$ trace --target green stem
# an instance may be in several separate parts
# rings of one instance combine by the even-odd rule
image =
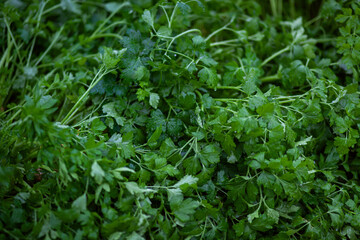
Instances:
[[[281,79],[278,74],[274,74],[276,75],[272,75],[261,78],[260,79],[262,83],[273,82],[278,80]]]
[[[205,40],[206,41],[210,40],[213,36],[222,31],[226,29],[228,25],[229,26],[235,19],[235,16],[233,16],[229,22],[230,23],[228,23],[224,26],[220,28],[213,32],[209,35],[208,36]]]
[[[223,89],[227,90],[225,89],[232,90],[236,90],[242,92],[243,92],[240,87],[234,86],[216,86],[215,89]]]
[[[277,16],[276,1],[275,3],[276,0],[270,0],[271,9],[274,17],[278,17]]]
[[[19,238],[13,234],[11,234],[13,233],[9,231],[4,228],[2,230],[14,239],[18,240]]]
[[[106,99],[106,96],[99,105],[100,106],[98,106],[89,114],[78,123],[72,126],[74,128],[81,125],[82,124],[90,120],[87,119],[92,118],[99,118],[109,116],[107,115],[103,115],[92,117],[91,117],[94,113],[98,111],[99,109],[103,104]]]
[[[48,2],[49,1],[45,1],[44,3],[43,1],[38,12],[37,22],[36,29],[40,29],[39,28],[41,22],[41,18],[43,14],[45,6]],[[29,54],[28,52],[28,57],[26,66],[29,66],[33,51],[36,41],[38,34],[39,33],[36,33],[33,39],[30,49]]]
[[[317,21],[321,19],[322,17],[323,16],[319,15],[318,16],[305,23],[304,26],[305,28]]]
[[[319,39],[309,39],[305,41],[301,42],[301,44],[305,44],[309,43],[311,44],[322,43],[334,41],[338,40],[335,38],[321,38]]]
[[[275,53],[263,61],[261,65],[260,64],[261,68],[263,66],[276,57],[280,55],[285,52],[289,51],[290,50],[290,46],[288,46]]]
[[[193,138],[193,142],[192,140],[190,147],[189,145],[189,148],[185,154],[179,162],[177,162],[174,168],[177,169],[180,164],[184,161],[193,148],[195,146],[193,146],[196,140],[196,138]]]
[[[171,25],[174,18],[177,7],[178,6],[177,3],[176,4],[171,15],[168,26],[171,30]]]
[[[283,2],[283,0],[278,0],[278,12],[280,16],[281,18],[282,16]]]
[[[190,29],[186,31],[181,33],[174,37],[174,40],[177,38],[189,33],[193,32],[197,32],[201,33],[202,32],[198,29]]]
[[[295,0],[290,0],[290,10],[291,18],[294,19],[296,18],[295,13]]]
[[[165,15],[169,25],[170,21],[170,20],[165,8],[163,8],[165,7],[161,5],[160,7],[163,9]]]
[[[22,107],[20,106],[16,106],[14,107],[9,109],[1,113],[0,112],[0,117],[1,117],[7,113],[13,110]]]
[[[231,109],[218,106],[211,106],[211,108],[215,108],[220,109],[231,112],[231,113],[236,114],[236,111],[235,111]]]
[[[287,100],[279,101],[280,104],[286,103],[290,103],[295,101],[297,99],[289,99]]]
[[[188,30],[177,35],[178,36],[173,37],[169,44],[167,48],[167,50],[168,52],[173,42],[178,38],[186,34],[193,32],[200,32],[200,33],[202,32],[198,29],[190,29]],[[167,53],[166,51],[165,55]]]
[[[56,34],[53,40],[49,46],[41,56],[35,64],[36,67],[40,62],[41,62],[44,57],[49,51],[57,41],[60,36],[60,35],[64,28],[64,26],[62,26],[58,32]]]
[[[12,40],[16,49],[17,54],[21,64],[23,63],[22,60],[20,53],[20,50],[17,44],[10,28],[10,26],[8,22],[7,21],[6,16],[4,16],[4,21],[9,33]]]
[[[10,53],[12,48],[13,44],[14,43],[10,42],[7,47],[0,61],[0,68],[1,70],[4,63],[5,63],[6,59],[8,59]]]
[[[249,101],[246,99],[232,98],[212,98],[216,101],[226,102],[233,101]]]
[[[22,109],[20,109],[7,121],[10,123],[20,114]]]
[[[210,44],[211,47],[221,45],[228,45],[230,43],[238,42],[241,40],[237,39],[230,39],[232,40],[228,40],[216,42]],[[232,44],[231,46],[233,46]]]
[[[93,38],[104,26],[117,12],[125,6],[130,5],[130,3],[129,2],[125,2],[123,3],[114,11],[110,14],[108,18],[105,19],[102,23],[93,33],[90,37],[91,38]]]
[[[158,48],[154,50],[165,51],[170,52],[184,57],[192,61],[194,60],[190,57],[186,55],[179,52],[174,51],[165,49]]]
[[[124,39],[122,38],[123,37],[117,34],[109,33],[105,33],[103,34],[99,33],[101,34],[91,35],[93,36],[89,38],[88,41],[94,40],[94,39],[98,38],[102,38],[109,37],[118,38],[120,40]]]
[[[79,99],[73,107],[68,113],[65,117],[61,122],[61,124],[67,124],[69,120],[78,110],[82,101],[89,93],[94,86],[101,80],[104,75],[108,73],[107,71],[104,71],[104,67],[101,67],[100,69],[93,79],[91,84],[88,89]],[[100,72],[101,74],[99,77]],[[103,73],[101,73],[102,71]]]
[[[62,6],[62,3],[58,4],[57,4],[44,11],[43,14],[44,15]],[[76,2],[75,0],[74,2]]]
[[[223,102],[224,103],[233,104],[237,106],[238,104],[237,102],[241,100],[242,99],[231,100],[233,99],[228,99],[214,98],[215,101]]]
[[[107,30],[114,26],[122,24],[127,24],[126,20],[120,20],[122,21],[117,21],[111,24],[100,31],[100,33],[102,33]]]

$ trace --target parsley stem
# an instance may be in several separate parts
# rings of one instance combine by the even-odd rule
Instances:
[[[215,108],[228,111],[234,114],[238,113],[237,112],[228,108],[226,108],[218,106],[212,106],[210,107]]]
[[[61,3],[57,4],[44,11],[43,14],[44,15],[62,6],[63,4],[64,3]]]
[[[74,114],[78,111],[79,108],[78,108],[82,102],[82,101],[89,93],[94,86],[101,80],[104,75],[108,73],[108,71],[104,71],[104,66],[102,66],[93,79],[89,87],[85,93],[79,99],[61,122],[61,124],[67,124],[70,118],[72,118]],[[100,72],[102,74],[99,76]]]
[[[22,56],[21,58],[20,51],[19,46],[18,46],[14,37],[10,28],[10,24],[7,21],[7,16],[4,16],[4,22],[8,30],[8,32],[16,49],[16,52],[20,61],[21,65],[23,63],[22,60]]]
[[[130,3],[129,2],[125,2],[123,3],[109,15],[109,17],[104,20],[100,25],[93,33],[90,37],[91,38],[93,38],[104,26],[117,12],[125,6],[130,5]]]
[[[238,101],[238,99],[234,100],[228,99],[214,98],[215,101],[223,102],[237,104],[236,101]]]
[[[170,20],[165,8],[163,7],[165,6],[160,5],[160,6],[163,10],[165,15],[169,25],[170,21]]]
[[[1,113],[0,112],[0,117],[1,117],[7,113],[13,110],[22,107],[20,106],[16,106],[14,107],[13,107],[9,109],[8,109],[5,111]]]
[[[91,117],[95,112],[96,114],[96,110],[97,112],[98,110],[102,105],[106,99],[106,96],[99,105],[89,114],[78,123],[72,126],[75,127],[80,126],[80,125],[89,121],[88,119],[90,118],[91,119],[99,118],[103,117],[107,117],[109,115],[103,115]]]
[[[322,17],[323,16],[319,15],[314,18],[305,23],[304,26],[305,28],[309,26],[315,22],[321,19]]]
[[[263,66],[276,57],[280,55],[285,52],[289,51],[290,50],[290,46],[288,46],[275,53],[263,61],[261,65],[260,64],[261,68]]]
[[[172,39],[169,44],[167,48],[167,52],[168,51],[174,41],[178,38],[189,33],[194,32],[200,32],[200,33],[202,32],[198,29],[190,29],[188,30],[183,32],[179,34],[172,38]]]
[[[0,61],[0,70],[1,70],[3,65],[8,58],[9,58],[10,54],[13,44],[14,43],[10,41],[7,45],[7,47]]]
[[[274,17],[277,17],[277,13],[276,4],[275,0],[270,0],[271,9]]]
[[[109,37],[118,38],[119,40],[123,39],[123,37],[117,34],[111,33],[106,33],[102,34],[98,34],[94,35],[87,40],[89,41],[93,40],[97,38],[102,38]]]
[[[154,50],[165,51],[170,52],[184,57],[192,61],[194,61],[192,58],[182,53],[166,49],[158,48]]]
[[[7,121],[10,123],[20,114],[22,109],[20,109]]]
[[[211,47],[221,45],[229,45],[229,43],[239,42],[239,39],[229,39],[231,40],[226,40],[217,42],[211,43],[210,44]]]
[[[40,58],[39,58],[35,64],[36,67],[42,60],[57,41],[60,36],[60,35],[64,28],[64,24],[57,33],[56,33],[54,38],[51,43],[48,47],[43,53]]]
[[[215,89],[221,89],[236,90],[242,92],[243,92],[240,87],[234,86],[216,86]]]
[[[2,230],[10,236],[17,240],[19,239],[19,238],[15,236],[12,232],[9,231],[4,228]]]
[[[176,3],[171,15],[168,25],[168,26],[171,30],[171,26],[173,19],[175,15],[176,10],[178,5],[178,3]]]
[[[274,74],[276,75],[272,75],[261,78],[260,79],[262,83],[275,82],[273,81],[279,80],[281,79],[278,74]]]
[[[338,40],[335,38],[320,38],[318,39],[308,39],[304,41],[301,42],[301,44],[311,44],[322,43],[334,41]]]
[[[293,102],[297,99],[289,99],[287,100],[279,101],[280,104]]]
[[[43,16],[44,12],[45,5],[49,2],[47,1],[41,3],[40,8],[38,12],[37,23],[36,28],[39,28],[41,21],[41,17]],[[32,41],[31,48],[30,47],[30,52],[28,54],[27,64],[25,65],[29,66],[31,58],[35,44],[35,43],[37,39],[38,33],[36,33]]]
[[[124,20],[120,20],[122,21],[118,21],[114,22],[108,26],[104,28],[99,32],[102,33],[107,30],[114,26],[122,24],[126,24],[128,23]]]
[[[235,16],[233,16],[227,24],[213,32],[209,35],[208,36],[205,40],[206,41],[210,40],[213,36],[222,31],[226,29],[228,25],[229,26],[235,19]]]
[[[237,98],[212,98],[216,101],[225,102],[231,102],[236,101],[234,102],[241,101],[248,102],[248,101],[247,99]]]

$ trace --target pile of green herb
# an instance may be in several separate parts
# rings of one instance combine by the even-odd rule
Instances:
[[[214,239],[360,239],[359,131],[360,123],[359,75],[360,67],[360,1],[310,0],[302,1],[204,0],[173,1],[131,0],[127,2],[111,2],[79,0],[7,0],[0,4],[0,239]]]

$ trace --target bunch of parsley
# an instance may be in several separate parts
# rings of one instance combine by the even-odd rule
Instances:
[[[360,2],[355,0],[294,1],[212,0],[167,1],[135,0],[118,2],[75,0],[40,0],[36,1],[8,0],[0,4],[0,221],[0,239],[197,239],[356,239],[360,237],[359,131],[360,125],[359,73],[360,69]]]

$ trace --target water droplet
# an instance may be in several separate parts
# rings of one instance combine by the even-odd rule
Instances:
[[[178,54],[174,54],[175,58],[177,55]]]

